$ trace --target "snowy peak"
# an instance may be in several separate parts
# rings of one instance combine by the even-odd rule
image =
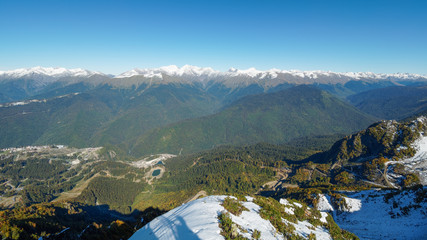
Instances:
[[[427,77],[422,75],[405,73],[387,74],[379,74],[368,72],[346,72],[342,73],[338,72],[324,71],[317,70],[311,71],[289,70],[272,69],[265,71],[261,71],[254,68],[250,68],[245,70],[240,70],[232,68],[227,72],[231,75],[244,75],[255,78],[256,77],[261,79],[268,78],[275,78],[279,77],[283,78],[289,76],[300,78],[313,79],[333,77],[338,78],[343,78],[359,80],[360,79],[403,79],[407,80],[418,79],[427,79]]]
[[[116,76],[116,78],[123,78],[137,76],[142,76],[148,78],[162,78],[163,74],[171,76],[188,76],[192,77],[213,76],[217,75],[221,72],[216,71],[209,67],[204,68],[202,67],[193,66],[189,65],[185,65],[180,68],[175,65],[169,65],[171,66],[166,66],[158,68],[148,69],[134,69]]]
[[[264,79],[287,78],[291,77],[296,78],[311,79],[328,78],[351,79],[359,80],[360,79],[392,79],[413,80],[422,79],[427,80],[427,77],[422,75],[405,73],[385,74],[380,74],[369,72],[346,72],[342,73],[338,72],[324,71],[317,70],[311,71],[289,70],[272,69],[264,71],[258,70],[254,68],[250,68],[244,70],[232,68],[225,72],[218,71],[208,67],[201,67],[186,65],[180,68],[175,65],[171,65],[158,68],[136,69],[122,73],[115,78],[125,78],[135,76],[142,76],[148,78],[161,78],[165,75],[172,76],[203,77],[240,77],[258,79]]]
[[[388,79],[392,80],[396,79],[401,80],[420,80],[427,81],[427,76],[416,74],[405,73],[385,74],[380,74],[369,72],[347,72],[343,73],[317,70],[311,71],[289,70],[272,69],[264,71],[253,68],[243,69],[230,68],[228,71],[223,72],[215,70],[210,67],[201,67],[189,65],[185,65],[181,67],[174,65],[170,65],[157,68],[148,68],[142,69],[136,68],[116,76],[114,78],[127,78],[135,76],[141,76],[147,78],[157,78],[161,79],[165,76],[174,76],[190,78],[200,78],[200,80],[204,80],[208,78],[214,79],[239,78],[243,78],[256,80],[261,79],[304,79],[314,82],[320,79],[331,79],[352,80],[367,79],[373,80]],[[107,75],[100,72],[86,70],[81,68],[69,69],[58,67],[39,67],[17,69],[8,71],[0,71],[0,79],[14,79],[26,77],[39,78],[84,77],[89,77],[95,75]]]
[[[8,71],[0,71],[0,78],[12,78],[35,77],[50,77],[54,78],[69,77],[89,77],[93,75],[99,74],[100,75],[104,75],[103,73],[91,71],[79,68],[73,69],[59,68],[47,67],[43,67],[37,66],[39,67],[28,68],[24,68]]]

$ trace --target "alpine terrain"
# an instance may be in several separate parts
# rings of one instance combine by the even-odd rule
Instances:
[[[268,71],[231,69],[225,72],[187,65],[182,67],[170,66],[151,69],[135,69],[116,76],[81,69],[47,68],[39,67],[0,72],[0,234],[3,239],[259,239],[415,239],[426,237],[427,131],[425,93],[426,76],[411,74],[340,73],[319,71],[290,71],[274,69]]]

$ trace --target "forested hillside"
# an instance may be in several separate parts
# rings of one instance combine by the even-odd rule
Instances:
[[[103,234],[110,234],[111,239],[119,239],[134,232],[128,226],[142,226],[139,219],[152,219],[159,214],[201,196],[216,194],[257,195],[272,196],[277,199],[284,197],[297,199],[315,206],[319,200],[318,194],[330,194],[338,203],[342,195],[335,190],[361,190],[373,187],[392,188],[419,188],[424,173],[419,171],[416,164],[423,161],[423,150],[419,148],[426,124],[425,118],[418,118],[413,121],[404,123],[392,122],[379,122],[364,130],[333,143],[339,136],[326,136],[311,138],[301,138],[283,145],[259,144],[239,147],[229,146],[189,155],[161,157],[153,156],[139,160],[124,155],[114,147],[95,149],[73,149],[57,146],[3,150],[1,157],[1,200],[3,204],[12,204],[16,210],[3,210],[0,214],[6,214],[8,221],[2,223],[2,236],[27,236],[31,233],[33,238],[55,234],[70,227],[68,234],[74,236],[81,233],[88,225],[86,221],[58,221],[56,216],[64,216],[76,214],[64,219],[80,218],[83,214],[90,213],[96,223],[91,225],[88,236],[99,236]],[[53,213],[34,213],[35,209],[26,209],[36,203],[42,203],[36,208],[45,209],[58,209]],[[62,211],[70,205],[62,205],[72,201],[76,213]],[[50,218],[48,225],[38,225],[45,218]],[[110,233],[110,222],[117,232]],[[126,222],[126,224],[114,221],[116,219]],[[33,214],[37,214],[35,222]]]
[[[394,86],[392,87],[380,88],[349,96],[347,99],[355,106],[362,111],[382,119],[395,120],[400,120],[421,112],[427,111],[427,86]]]
[[[325,92],[309,86],[299,86],[273,93],[249,96],[242,99],[216,114],[196,119],[185,121],[162,128],[157,129],[139,138],[132,150],[133,155],[139,155],[166,152],[175,153],[183,153],[194,152],[226,144],[247,144],[260,142],[281,143],[300,137],[339,133],[344,134],[359,130],[374,122],[375,118],[365,114]]]
[[[51,144],[63,144],[76,147],[99,146],[107,144],[118,144],[135,137],[153,128],[184,119],[196,117],[211,113],[218,105],[217,101],[213,98],[205,95],[197,89],[187,88],[176,86],[162,86],[147,89],[143,86],[139,89],[115,89],[106,85],[84,93],[71,94],[51,99],[25,102],[21,104],[3,104],[0,108],[0,134],[5,137],[0,139],[0,147],[8,147]]]

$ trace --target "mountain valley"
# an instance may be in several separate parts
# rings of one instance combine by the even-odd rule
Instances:
[[[183,67],[170,66],[154,69],[135,69],[116,76],[80,69],[42,68],[22,69],[0,73],[0,235],[5,239],[139,239],[143,237],[166,239],[200,238],[261,239],[375,239],[389,238],[404,239],[403,233],[383,226],[389,224],[413,232],[406,239],[416,238],[425,234],[426,213],[427,153],[426,141],[427,125],[425,95],[426,76],[411,74],[339,73],[316,71],[287,71],[275,69],[264,71],[230,69],[227,73],[188,65]],[[368,214],[376,207],[380,208],[377,219]],[[194,221],[200,215],[206,225]],[[373,227],[376,222],[383,227]]]

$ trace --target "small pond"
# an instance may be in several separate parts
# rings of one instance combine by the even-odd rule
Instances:
[[[157,169],[152,172],[152,176],[155,176],[153,177],[160,175],[161,171],[160,169]]]

